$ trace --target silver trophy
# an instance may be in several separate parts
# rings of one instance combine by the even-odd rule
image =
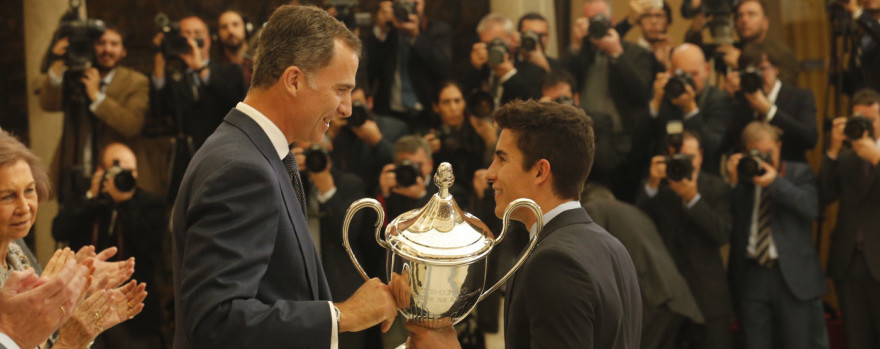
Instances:
[[[396,301],[399,312],[408,320],[428,328],[441,328],[456,324],[462,320],[486,297],[498,288],[522,265],[533,249],[537,241],[537,235],[533,236],[518,261],[495,285],[484,291],[487,268],[487,258],[492,248],[504,239],[509,226],[510,216],[517,208],[530,208],[536,216],[538,232],[543,226],[543,217],[540,207],[531,199],[518,199],[510,203],[504,212],[502,232],[496,238],[483,222],[474,216],[461,210],[448,191],[454,180],[451,164],[442,163],[434,177],[434,182],[440,189],[424,207],[401,214],[388,224],[384,240],[380,234],[385,212],[375,199],[360,199],[350,206],[345,217],[343,228],[343,244],[353,263],[365,280],[369,278],[350,247],[348,232],[351,219],[356,212],[365,207],[373,208],[377,214],[375,236],[377,243],[387,250],[386,280]]]

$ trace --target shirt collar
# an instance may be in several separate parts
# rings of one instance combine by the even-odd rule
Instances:
[[[561,204],[552,209],[546,213],[543,214],[543,221],[545,227],[550,221],[563,212],[574,209],[581,208],[580,202],[572,200]],[[530,238],[537,234],[537,222],[531,226],[529,230]]]
[[[767,98],[770,102],[771,103],[775,104],[776,101],[782,84],[780,80],[777,79],[773,87],[767,96]]]
[[[253,119],[267,135],[276,151],[281,159],[287,156],[290,152],[286,137],[280,129],[269,119],[263,114],[251,106],[243,102],[239,102],[235,108],[246,115]]]
[[[102,81],[105,85],[109,85],[115,75],[117,69],[115,68],[108,72],[102,80]]]

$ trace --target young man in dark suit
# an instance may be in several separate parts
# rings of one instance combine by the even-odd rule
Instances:
[[[262,32],[252,85],[246,98],[233,109],[193,158],[183,179],[172,215],[174,288],[176,317],[174,348],[337,347],[338,333],[363,330],[379,323],[387,330],[396,315],[395,305],[387,286],[376,279],[367,280],[346,302],[332,303],[326,278],[307,226],[305,199],[296,161],[288,146],[296,141],[320,142],[332,119],[349,116],[351,112],[350,95],[355,83],[360,41],[337,20],[319,8],[300,6],[282,6],[275,11]]]
[[[874,90],[862,90],[853,96],[853,112],[870,120],[871,124],[858,140],[849,140],[851,147],[844,147],[846,118],[834,119],[829,148],[823,160],[818,176],[824,205],[836,201],[840,203],[834,232],[832,236],[827,268],[829,276],[834,279],[839,301],[849,348],[875,348],[880,346],[880,303],[880,222],[880,168],[880,146],[878,140],[880,133],[880,95]]]
[[[764,159],[757,161],[760,172],[748,177],[738,171],[738,165],[745,161],[743,154],[733,154],[727,164],[728,177],[735,185],[732,195],[733,234],[731,240],[729,267],[729,278],[746,348],[807,348],[816,344],[816,338],[826,338],[824,327],[815,326],[823,317],[820,297],[828,291],[818,255],[812,239],[813,233],[812,224],[818,214],[818,195],[812,171],[807,164],[782,160],[780,140],[776,128],[765,122],[755,121],[744,128],[742,140],[747,150],[759,152]],[[827,338],[821,346],[827,346]]]
[[[594,147],[591,121],[580,109],[555,103],[515,101],[499,109],[495,115],[501,130],[493,162],[485,175],[494,190],[496,216],[501,217],[510,201],[523,197],[532,199],[542,208],[545,225],[539,232],[532,212],[518,210],[511,217],[529,226],[529,235],[538,234],[538,245],[509,283],[505,304],[505,343],[508,348],[548,347],[555,348],[639,348],[641,327],[641,299],[635,269],[628,253],[621,243],[593,221],[578,201],[592,162]],[[454,329],[430,330],[408,323],[412,342],[417,348],[448,348],[457,346]]]

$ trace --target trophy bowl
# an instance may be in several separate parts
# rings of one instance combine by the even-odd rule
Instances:
[[[522,264],[531,252],[537,241],[537,235],[533,236],[518,260],[511,269],[490,288],[485,290],[488,256],[495,245],[502,241],[508,229],[511,213],[520,208],[530,209],[536,215],[538,231],[543,227],[543,217],[540,207],[531,199],[517,199],[510,203],[504,213],[502,231],[497,237],[476,217],[462,210],[448,192],[454,180],[451,164],[442,163],[434,177],[434,182],[440,189],[424,207],[401,214],[387,225],[384,239],[380,234],[385,213],[380,203],[373,199],[361,199],[352,203],[346,214],[343,226],[343,244],[356,268],[365,280],[369,278],[351,249],[348,235],[350,220],[359,209],[369,207],[376,211],[378,216],[375,226],[375,236],[377,243],[386,249],[386,281],[396,302],[399,311],[407,320],[428,328],[441,328],[456,324],[465,318],[480,301],[500,287]]]

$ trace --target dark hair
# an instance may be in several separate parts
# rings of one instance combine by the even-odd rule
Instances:
[[[872,105],[876,103],[880,103],[880,93],[873,89],[869,88],[864,88],[854,93],[851,99],[851,106],[862,105]]]
[[[465,91],[460,83],[453,79],[449,79],[443,81],[437,85],[435,91],[432,102],[439,105],[441,92],[448,87],[453,86],[459,89],[462,94],[463,98],[466,98]]]
[[[553,190],[558,196],[569,199],[578,199],[593,163],[595,147],[595,137],[592,125],[592,119],[587,116],[582,109],[572,106],[549,102],[531,101],[513,101],[499,108],[495,114],[495,119],[501,129],[507,129],[517,134],[517,146],[523,154],[522,168],[527,170],[541,159],[545,159],[550,163],[554,181]]]
[[[750,2],[757,2],[761,8],[764,16],[765,18],[767,15],[767,6],[764,0],[743,0],[738,2],[735,6],[734,11],[734,15],[737,16],[739,11],[739,10],[743,4]]]
[[[573,91],[575,86],[573,77],[568,71],[561,69],[555,69],[550,72],[544,75],[542,84],[542,88],[549,88],[564,83],[570,85]]]
[[[361,50],[361,41],[341,23],[325,11],[313,6],[300,6],[284,5],[275,10],[260,35],[252,81],[253,87],[267,87],[276,83],[286,69],[291,66],[297,66],[303,71],[309,82],[313,73],[329,64],[334,54],[335,40],[339,40],[359,55]]]
[[[757,67],[761,64],[765,55],[770,64],[775,67],[779,67],[782,55],[778,47],[766,43],[750,42],[743,47],[742,52],[738,60],[738,67],[743,68],[749,66]]]
[[[49,198],[51,191],[50,183],[47,175],[39,158],[15,136],[6,131],[0,130],[0,167],[12,165],[21,160],[25,161],[29,166],[34,179],[37,193],[38,201],[43,201]]]
[[[122,43],[123,48],[125,47],[125,43],[128,41],[129,37],[130,34],[117,25],[113,24],[106,24],[105,27],[105,32],[108,31],[113,31],[120,35]]]
[[[532,12],[524,14],[518,21],[517,26],[517,31],[521,32],[522,30],[523,22],[526,20],[541,20],[539,21],[547,22],[546,18],[542,15],[538,13]]]

